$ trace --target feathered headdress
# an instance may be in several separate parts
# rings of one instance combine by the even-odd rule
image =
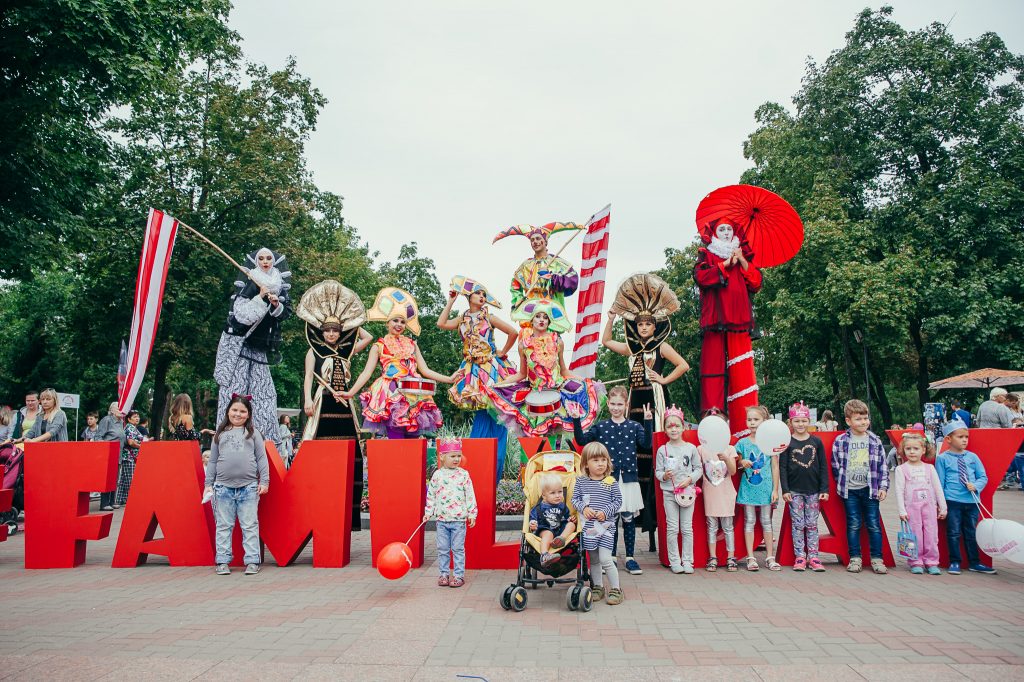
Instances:
[[[668,284],[657,275],[646,273],[629,276],[620,286],[609,311],[621,316],[625,323],[627,342],[632,353],[653,349],[667,338],[671,330],[670,315],[679,310],[680,306],[679,300]],[[655,326],[655,334],[647,339],[641,339],[636,328],[637,322],[646,319],[652,321]]]
[[[552,234],[564,231],[579,230],[583,230],[587,226],[571,222],[566,223],[558,222],[553,222],[539,226],[535,226],[527,224],[523,224],[515,225],[498,233],[491,243],[494,243],[508,236],[523,236],[528,238],[537,233],[543,234],[547,240]]]

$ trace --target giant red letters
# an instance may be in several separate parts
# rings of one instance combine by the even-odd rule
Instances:
[[[268,493],[259,500],[259,525],[261,538],[279,565],[291,565],[312,538],[313,542],[313,566],[339,568],[348,564],[350,557],[351,524],[355,442],[350,440],[310,441],[302,442],[291,469],[286,469],[273,444],[268,440],[267,450],[270,467],[270,484]]]
[[[518,565],[518,553],[520,541],[495,543],[496,520],[497,444],[496,439],[464,439],[462,465],[469,473],[473,483],[479,511],[476,526],[468,529],[465,544],[467,569],[515,569]]]
[[[375,440],[367,442],[368,485],[370,492],[371,550],[372,564],[376,567],[376,558],[383,547],[392,542],[408,542],[409,537],[421,522],[426,502],[426,441],[422,439],[396,440]],[[417,532],[409,543],[413,556],[413,569],[423,564],[424,532]]]
[[[171,566],[208,566],[214,563],[213,535],[214,527],[208,505],[201,505],[204,476],[198,442],[148,441],[141,446],[111,566],[118,568],[134,567],[145,563],[149,554],[166,556]],[[164,537],[154,540],[158,525]]]
[[[89,514],[90,491],[112,491],[117,483],[118,442],[57,443],[28,443],[26,447],[24,480],[26,515],[25,542],[25,568],[72,568],[84,562],[86,553],[86,541],[104,538],[109,534],[113,513]]]
[[[977,454],[982,463],[989,481],[979,496],[983,506],[994,513],[994,492],[1018,449],[1024,436],[1020,429],[970,429],[967,450]],[[938,525],[940,564],[948,567],[949,560],[948,543],[946,537],[946,520],[940,520]],[[887,431],[893,443],[898,446],[905,431]],[[982,551],[980,555],[982,562],[989,566],[993,565],[990,557]],[[961,538],[961,557],[966,562],[967,558],[966,549]],[[939,443],[939,451],[946,449],[944,443]],[[891,491],[895,493],[894,484]]]

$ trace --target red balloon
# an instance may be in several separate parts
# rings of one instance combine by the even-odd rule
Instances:
[[[389,580],[397,580],[403,577],[413,566],[413,558],[411,549],[407,544],[400,542],[394,542],[385,546],[378,555],[376,564],[380,575]]]

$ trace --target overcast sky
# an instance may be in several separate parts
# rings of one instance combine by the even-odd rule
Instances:
[[[384,259],[394,259],[402,242],[418,241],[422,253],[434,259],[443,287],[454,273],[480,279],[507,307],[509,276],[529,251],[525,238],[508,238],[492,246],[493,235],[510,224],[584,220],[607,203],[612,203],[607,305],[617,284],[630,273],[662,267],[664,248],[689,244],[695,233],[694,212],[701,198],[716,187],[735,183],[748,164],[742,155],[742,143],[754,129],[754,110],[767,100],[787,104],[798,89],[808,57],[821,62],[843,42],[865,0],[694,3],[657,0],[643,2],[436,0],[397,2],[353,2],[349,0],[236,0],[230,23],[242,35],[246,57],[279,68],[290,55],[329,101],[308,147],[309,163],[319,187],[343,195],[346,218]],[[893,0],[894,19],[909,30],[942,20],[960,41],[993,30],[1017,53],[1024,52],[1024,1]],[[571,261],[580,260],[579,239],[565,251]],[[553,253],[568,236],[552,238]]]

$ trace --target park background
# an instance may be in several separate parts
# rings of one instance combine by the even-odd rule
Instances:
[[[83,409],[101,409],[115,398],[117,356],[130,325],[136,272],[147,209],[157,207],[201,230],[236,258],[263,245],[287,253],[294,275],[293,300],[318,280],[335,277],[369,301],[382,285],[398,285],[415,294],[424,317],[420,346],[433,369],[451,372],[462,358],[459,338],[434,327],[452,274],[478,277],[504,302],[512,269],[529,253],[524,239],[489,244],[495,233],[511,224],[584,219],[609,201],[612,205],[607,304],[620,280],[635,271],[655,271],[670,283],[683,301],[670,342],[695,367],[699,356],[698,301],[690,274],[697,244],[693,212],[702,195],[721,185],[744,181],[774,190],[791,202],[806,222],[805,246],[793,261],[768,271],[754,307],[764,336],[755,346],[762,401],[775,412],[794,400],[836,410],[849,397],[864,397],[867,373],[873,413],[884,424],[919,421],[929,381],[982,367],[1019,367],[1024,337],[1024,118],[1024,12],[1016,2],[909,2],[863,9],[863,3],[738,3],[729,12],[658,2],[626,9],[575,3],[486,6],[468,2],[349,4],[194,1],[137,3],[93,1],[9,4],[0,23],[0,104],[4,129],[0,146],[0,400],[17,403],[26,390],[47,387],[82,395]],[[137,405],[146,414],[163,415],[174,392],[191,393],[204,427],[215,405],[214,358],[236,272],[211,249],[181,234],[171,264],[159,334]],[[284,323],[284,362],[273,369],[281,407],[299,407],[305,343],[301,320]],[[669,399],[693,415],[699,407],[695,369],[669,389]],[[602,352],[597,375],[606,381],[625,376],[624,359]],[[449,423],[465,419],[439,399]],[[940,394],[976,402],[979,391]]]

